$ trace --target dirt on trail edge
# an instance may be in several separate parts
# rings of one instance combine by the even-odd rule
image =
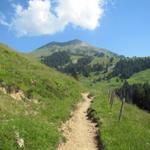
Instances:
[[[90,120],[88,118],[87,111],[89,108],[93,99],[94,98],[89,98],[89,93],[83,93],[82,95],[83,99],[84,100],[77,105],[77,109],[74,112],[70,120],[69,120],[64,124],[63,125],[61,131],[62,129],[63,134],[66,139],[66,142],[64,143],[59,144],[57,150],[99,150],[98,146],[98,142],[96,138],[97,136],[97,132],[96,123],[94,123]]]

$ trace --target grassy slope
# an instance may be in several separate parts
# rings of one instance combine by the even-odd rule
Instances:
[[[118,122],[118,117],[121,104],[121,102],[116,98],[111,112],[109,107],[108,100],[108,89],[111,89],[120,86],[121,83],[115,81],[115,80],[111,80],[113,81],[107,82],[107,81],[95,84],[91,86],[87,81],[85,84],[94,95],[96,96],[94,101],[91,107],[94,111],[92,115],[96,118],[101,125],[100,124],[100,129],[99,134],[104,145],[106,150],[149,150],[150,144],[150,114],[141,110],[135,106],[129,104],[125,104],[123,112],[123,117],[122,117],[120,122]]]
[[[38,103],[36,103],[32,100],[30,101],[26,100],[22,101],[18,101],[11,98],[8,94],[4,94],[0,91],[0,149],[3,150],[11,150],[9,149],[18,150],[15,137],[15,133],[19,132],[21,138],[23,138],[25,142],[25,150],[54,150],[58,143],[61,137],[60,133],[58,131],[58,127],[60,127],[61,122],[67,119],[71,110],[80,98],[80,87],[77,82],[72,79],[45,66],[37,62],[33,62],[11,50],[7,47],[3,45],[0,45],[0,78],[1,84],[6,87],[8,86],[12,88],[18,87],[27,95],[32,94],[34,99],[38,100]],[[36,81],[36,85],[32,85],[32,80]]]

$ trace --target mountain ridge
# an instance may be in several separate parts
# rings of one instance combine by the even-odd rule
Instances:
[[[54,52],[58,51],[62,51],[63,48],[63,51],[75,51],[75,53],[78,53],[77,50],[84,51],[84,53],[92,52],[92,51],[96,52],[100,52],[107,53],[111,55],[119,55],[115,53],[110,51],[110,50],[103,48],[98,48],[92,45],[87,42],[77,39],[72,39],[74,40],[70,40],[65,42],[61,42],[53,41],[43,45],[43,46],[40,47],[34,50],[30,53],[28,54],[31,56],[35,58],[39,57],[43,54],[45,56],[49,56],[47,55],[51,54],[51,49],[53,49],[53,53]],[[55,48],[56,51],[54,51]]]
[[[87,42],[82,41],[78,39],[75,39],[71,40],[64,42],[53,41],[46,44],[36,49],[40,49],[48,46],[55,46],[53,45],[63,46],[77,44],[83,44],[83,42],[86,46],[86,44],[89,45]]]

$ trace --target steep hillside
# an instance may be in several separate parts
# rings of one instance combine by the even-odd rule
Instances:
[[[80,87],[78,83],[73,79],[55,71],[37,62],[33,62],[24,57],[12,50],[8,47],[4,45],[0,45],[0,110],[0,149],[5,150],[11,150],[9,149],[17,150],[20,144],[24,144],[25,150],[54,150],[58,143],[61,138],[61,136],[58,130],[62,121],[66,120],[69,116],[71,110],[80,98]]]
[[[75,77],[82,75],[86,77],[92,76],[92,77],[96,76],[96,78],[100,78],[98,76],[100,72],[104,74],[104,75],[111,70],[114,65],[120,58],[120,56],[105,49],[97,48],[96,48],[85,42],[76,39],[71,41],[62,43],[58,42],[52,42],[46,45],[45,45],[29,54],[30,57],[41,61],[47,65],[51,67],[55,68],[60,71],[74,76]]]

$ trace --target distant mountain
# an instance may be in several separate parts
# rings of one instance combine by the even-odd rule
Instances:
[[[101,52],[106,54],[109,55],[115,55],[117,54],[113,53],[106,49],[101,48],[97,48],[83,41],[76,39],[73,40],[65,42],[56,42],[54,41],[42,46],[42,47],[39,48],[30,53],[30,56],[34,58],[40,58],[42,56],[48,56],[55,52],[64,51],[70,52],[71,53],[75,55],[89,55],[91,56],[97,53],[101,53]]]
[[[47,44],[37,49],[29,54],[30,57],[41,61],[47,65],[51,67],[53,67],[60,71],[64,72],[68,74],[72,74],[76,75],[76,74],[80,75],[80,74],[85,76],[87,77],[91,74],[101,72],[105,72],[109,71],[120,58],[120,56],[106,49],[102,48],[97,48],[83,41],[77,39],[73,39],[75,40],[64,42],[56,42],[54,41]]]

